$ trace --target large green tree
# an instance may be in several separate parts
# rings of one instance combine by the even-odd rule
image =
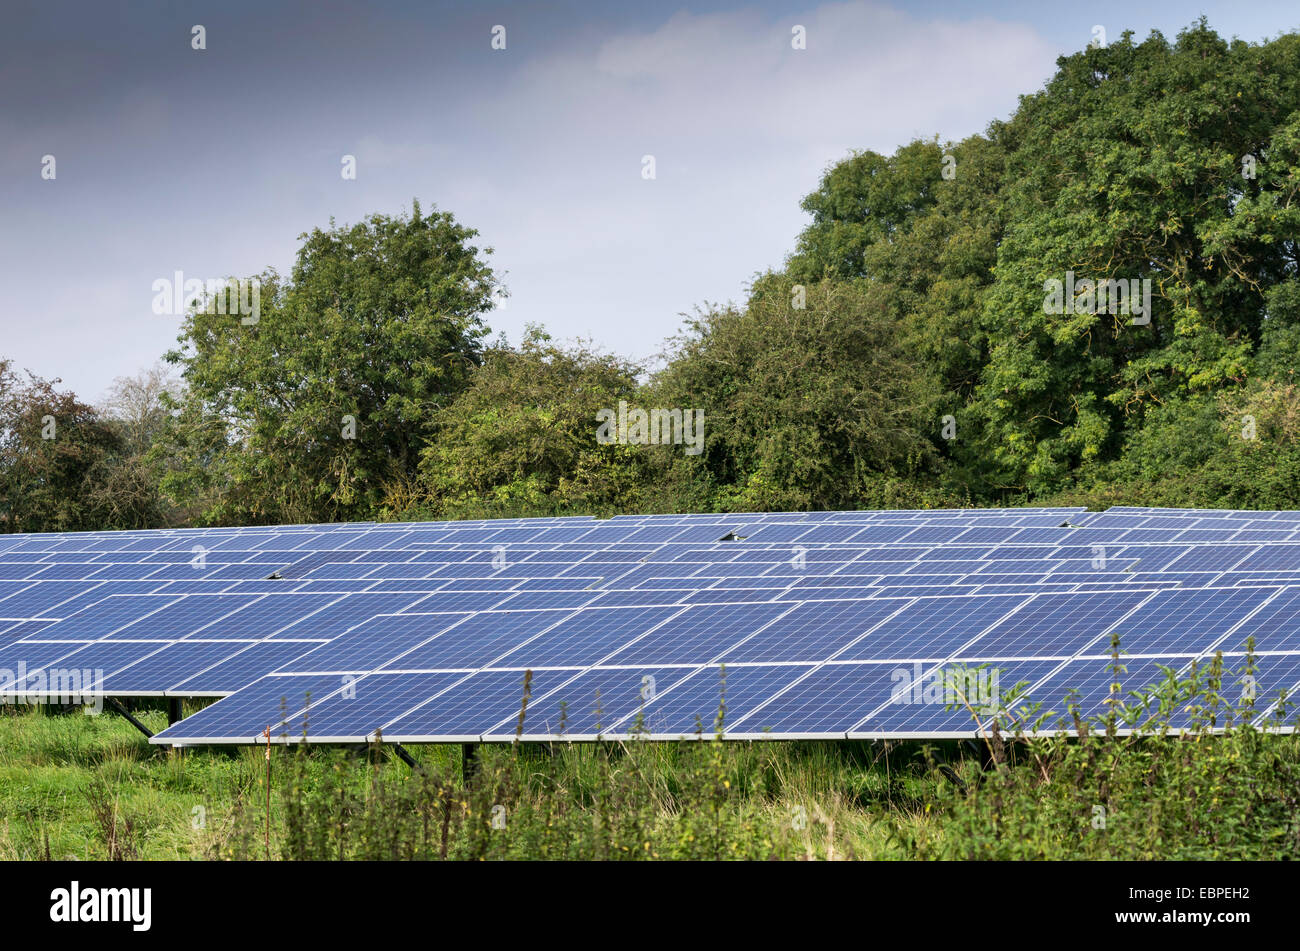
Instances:
[[[254,323],[248,316],[213,313],[201,305],[188,314],[176,349],[167,358],[181,369],[186,389],[169,442],[160,452],[169,458],[168,490],[204,521],[277,522],[358,518],[373,514],[390,486],[413,480],[423,450],[443,410],[463,391],[480,359],[483,314],[492,307],[497,280],[472,240],[476,234],[442,211],[423,214],[417,202],[408,216],[374,215],[357,224],[306,233],[289,281],[269,271],[260,277],[260,311]]]
[[[970,470],[989,488],[1042,492],[1065,485],[1079,466],[1114,456],[1152,405],[1240,385],[1249,374],[1251,354],[1261,338],[1271,286],[1296,274],[1296,121],[1300,114],[1300,36],[1285,36],[1263,46],[1222,40],[1202,22],[1169,42],[1156,32],[1139,44],[1131,36],[1060,59],[1058,73],[1041,92],[1025,97],[1006,130],[1006,231],[998,249],[995,284],[985,301],[985,326],[992,345],[970,417],[977,438],[965,443]],[[1146,325],[1099,308],[1047,313],[1045,282],[1066,279],[1070,271],[1078,278],[1150,280],[1153,310]]]

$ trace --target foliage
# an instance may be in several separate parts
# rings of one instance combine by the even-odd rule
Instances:
[[[717,510],[768,510],[881,506],[922,491],[906,487],[907,480],[933,472],[938,457],[927,431],[937,431],[935,382],[909,351],[902,328],[872,289],[846,283],[824,282],[798,287],[781,274],[760,276],[746,308],[714,308],[697,315],[678,342],[678,357],[655,379],[648,398],[655,406],[703,407],[706,420],[705,449],[699,456],[673,459],[711,489],[711,507]]]
[[[445,517],[491,509],[504,512],[546,514],[556,511],[609,511],[631,507],[633,489],[644,477],[637,447],[596,442],[597,412],[635,396],[639,369],[615,357],[604,355],[582,344],[567,349],[558,346],[539,328],[531,328],[518,348],[501,343],[485,351],[482,364],[472,371],[465,392],[441,415],[431,441],[421,456],[420,475],[432,512]]]
[[[372,215],[362,223],[306,233],[289,282],[269,270],[260,277],[260,312],[255,321],[197,306],[187,315],[177,348],[166,359],[182,368],[186,388],[170,444],[160,451],[172,461],[164,486],[181,503],[198,504],[201,520],[226,523],[318,521],[366,517],[381,504],[384,482],[411,478],[440,414],[465,387],[480,358],[481,315],[490,308],[496,279],[470,241],[476,233],[445,213],[423,214],[417,202],[409,216]]]
[[[781,270],[757,274],[742,303],[698,307],[652,374],[587,342],[560,343],[533,327],[518,344],[483,345],[496,279],[466,229],[445,212],[382,215],[305,234],[291,276],[260,275],[260,318],[252,323],[196,302],[168,359],[184,378],[176,386],[155,372],[121,384],[98,412],[62,405],[69,440],[37,448],[8,431],[2,469],[25,488],[1,490],[9,529],[506,516],[631,512],[1084,503],[1289,508],[1300,499],[1295,423],[1300,314],[1300,33],[1256,44],[1221,39],[1202,19],[1169,40],[1155,32],[1064,55],[1046,86],[1023,97],[1014,114],[957,143],[918,138],[888,155],[858,150],[830,166],[802,204],[810,219]],[[703,413],[704,449],[597,441],[597,411],[635,407]],[[1149,280],[1151,320],[1086,305],[1053,312],[1048,281]],[[20,391],[6,364],[6,392]]]
[[[104,527],[123,527],[107,503],[105,477],[109,460],[120,451],[122,441],[93,408],[81,402],[74,394],[57,389],[57,381],[47,381],[28,373],[24,379],[14,372],[9,361],[0,361],[0,524],[5,532],[72,531]]]
[[[988,736],[989,757],[986,769],[968,763],[963,784],[940,791],[941,835],[926,830],[905,844],[917,857],[1003,860],[1052,858],[1153,860],[1295,859],[1300,853],[1300,763],[1295,736],[1276,733],[1276,727],[1296,725],[1285,703],[1271,714],[1237,685],[1255,670],[1253,657],[1246,657],[1237,671],[1226,669],[1221,655],[1179,679],[1170,671],[1158,684],[1124,694],[1126,668],[1116,648],[1112,656],[1113,702],[1104,714],[1084,720],[1069,697],[1062,730],[1050,735],[1050,719],[1031,708],[1017,711],[1018,730],[1005,738],[992,731]],[[1041,734],[1025,736],[1026,722]],[[1251,723],[1262,714],[1266,719],[1260,727]]]

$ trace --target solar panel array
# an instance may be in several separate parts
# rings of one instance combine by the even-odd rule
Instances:
[[[1066,690],[1076,689],[1084,716],[1101,711],[1111,688],[1110,635],[1117,631],[1126,654],[1125,687],[1139,687],[1222,652],[1230,670],[1254,637],[1257,670],[1240,688],[1260,723],[1300,682],[1300,513],[1117,508],[1095,514],[1074,508],[621,516],[604,521],[583,517],[440,523],[386,523],[0,536],[0,690],[12,699],[64,698],[70,695],[225,697],[154,737],[172,745],[254,742],[268,727],[277,739],[356,743],[381,735],[395,742],[524,740],[636,735],[665,739],[713,734],[719,717],[729,738],[855,738],[971,736],[977,728],[970,711],[950,709],[952,672],[974,669],[976,691],[1025,685],[1025,698],[1059,711]],[[519,722],[525,672],[531,672],[524,721]]]

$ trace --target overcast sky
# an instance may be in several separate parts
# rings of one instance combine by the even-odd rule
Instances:
[[[780,265],[807,220],[797,205],[827,166],[855,149],[891,150],[918,136],[958,140],[1007,115],[1052,74],[1056,57],[1085,46],[1099,23],[1113,40],[1125,29],[1174,35],[1204,12],[1219,33],[1257,41],[1300,26],[1300,7],[1293,2],[1049,3],[534,3],[156,2],[72,4],[7,0],[0,50],[0,266],[8,294],[0,353],[94,401],[115,378],[151,364],[174,343],[179,319],[151,312],[155,279],[253,274],[270,265],[288,273],[303,230],[376,212],[400,213],[415,197],[478,230],[512,296],[488,321],[516,341],[525,322],[543,323],[560,339],[582,336],[629,357],[649,359],[696,304],[740,299],[755,272]],[[206,28],[206,51],[190,48],[195,23]],[[357,156],[355,181],[339,174],[345,154]],[[506,50],[492,50],[492,28],[506,26]],[[791,49],[793,26],[806,28],[806,50]],[[40,177],[44,155],[56,157],[56,179]],[[655,180],[641,177],[644,155],[655,156]]]

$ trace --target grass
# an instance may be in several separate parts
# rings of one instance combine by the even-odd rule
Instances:
[[[926,823],[922,803],[942,780],[929,774],[918,754],[851,743],[558,745],[551,749],[481,747],[470,783],[462,783],[459,746],[409,746],[428,775],[422,778],[386,751],[318,747],[272,748],[272,856],[337,858],[340,837],[347,856],[402,857],[402,848],[383,846],[383,826],[404,810],[411,817],[443,796],[453,804],[451,857],[526,857],[529,842],[542,854],[630,854],[641,830],[655,840],[646,855],[661,857],[906,857],[895,836],[896,812]],[[125,719],[108,712],[98,716],[9,707],[0,716],[0,859],[159,859],[265,857],[265,749],[197,748],[177,754],[149,744]],[[151,730],[165,727],[165,713],[145,708],[133,711]],[[491,829],[491,810],[499,798],[506,800],[505,830]],[[520,840],[508,846],[495,833],[518,829]],[[475,814],[481,814],[490,836],[474,836]],[[591,823],[603,816],[607,829]]]
[[[575,858],[591,859],[1300,858],[1300,737],[1252,729],[1223,697],[1234,677],[1217,661],[1126,700],[1118,690],[1107,714],[1088,724],[1069,709],[1054,734],[1032,736],[1019,732],[1038,715],[1033,706],[1007,707],[982,748],[960,743],[770,742],[623,742],[482,747],[467,778],[459,746],[409,746],[423,770],[415,773],[385,748],[272,747],[269,830],[267,826],[267,761],[265,748],[210,748],[174,753],[148,743],[123,718],[10,707],[0,717],[0,858],[157,859],[470,859]],[[135,712],[151,729],[165,726],[164,713],[143,703]],[[1125,671],[1116,646],[1113,661],[1117,684]],[[1126,726],[1141,726],[1144,735],[1122,735]]]

